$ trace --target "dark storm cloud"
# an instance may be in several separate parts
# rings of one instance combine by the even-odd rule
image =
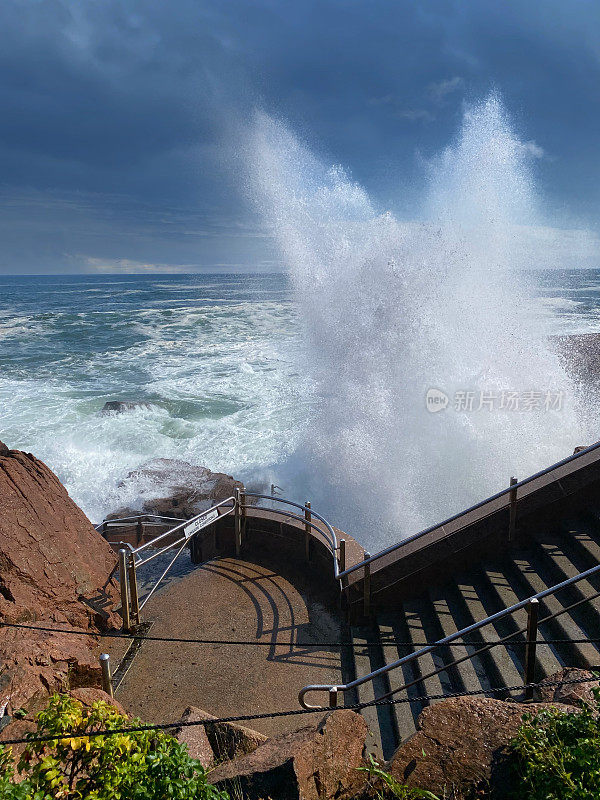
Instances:
[[[257,104],[285,118],[329,159],[346,164],[380,203],[408,216],[416,214],[423,166],[416,154],[428,156],[446,144],[456,129],[464,100],[481,96],[494,86],[501,91],[523,137],[538,160],[540,180],[552,208],[589,224],[599,211],[597,140],[599,109],[600,10],[594,2],[434,2],[334,0],[212,2],[173,0],[169,3],[135,0],[4,0],[0,12],[0,269],[6,272],[116,268],[180,265],[189,270],[217,265],[266,266],[272,258],[268,242],[237,196],[235,162],[230,162],[229,135]]]

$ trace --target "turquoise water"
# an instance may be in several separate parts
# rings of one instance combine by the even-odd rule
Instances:
[[[303,337],[296,300],[285,274],[233,275],[0,277],[0,438],[12,447],[32,451],[57,472],[72,496],[94,522],[131,499],[136,486],[118,484],[137,465],[156,457],[175,458],[231,473],[255,485],[293,480],[280,474],[277,467],[291,458],[309,421],[314,398],[301,354]],[[538,293],[556,333],[600,332],[600,271],[548,272],[537,275]],[[150,405],[121,415],[101,415],[101,409],[107,400],[138,400]],[[303,499],[301,488],[286,485],[286,493]]]

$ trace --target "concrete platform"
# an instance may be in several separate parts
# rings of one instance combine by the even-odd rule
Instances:
[[[337,642],[344,639],[337,607],[337,597],[330,586],[307,585],[305,564],[296,570],[290,568],[290,559],[264,561],[253,556],[247,559],[230,557],[216,559],[196,568],[192,572],[156,593],[143,610],[143,620],[152,622],[150,635],[176,637],[212,639],[233,639],[265,643],[261,646],[185,644],[144,642],[116,693],[117,698],[130,712],[148,721],[167,721],[178,719],[186,706],[195,705],[216,716],[238,715],[299,708],[297,693],[307,683],[342,683],[347,655],[341,648],[328,646],[304,647],[295,643]],[[247,725],[267,735],[293,730],[317,718],[311,714],[258,721]]]

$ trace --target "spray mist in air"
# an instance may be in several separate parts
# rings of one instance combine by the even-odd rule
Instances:
[[[536,201],[526,149],[514,133],[498,96],[493,95],[466,111],[456,140],[429,165],[425,221],[406,223],[376,209],[368,194],[340,168],[323,165],[282,123],[258,112],[248,148],[252,193],[291,277],[304,325],[305,346],[298,372],[303,387],[310,378],[314,397],[301,448],[286,468],[285,483],[295,488],[301,483],[316,508],[325,508],[335,522],[373,549],[418,531],[506,486],[511,475],[525,476],[569,454],[588,437],[576,408],[575,388],[551,346],[546,328],[523,274],[531,265],[527,229],[536,222]]]

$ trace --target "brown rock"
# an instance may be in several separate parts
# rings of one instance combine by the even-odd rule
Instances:
[[[364,765],[363,754],[367,732],[366,723],[360,715],[348,710],[339,710],[327,714],[318,725],[306,727],[294,732],[269,739],[252,753],[219,766],[209,773],[210,781],[221,788],[232,788],[250,800],[271,797],[281,800],[321,800],[350,797],[365,783],[364,774],[357,769]]]
[[[210,723],[203,727],[210,743],[216,761],[229,760],[251,753],[268,740],[266,736],[245,726],[233,723]],[[184,718],[211,720],[216,718],[212,715],[195,707],[189,707],[184,713]]]
[[[591,704],[595,702],[593,693],[593,689],[598,688],[600,684],[591,671],[575,668],[564,668],[549,676],[542,682],[538,690],[539,699],[544,702],[554,702],[579,706],[583,704]],[[581,683],[555,683],[559,681],[572,681],[589,679],[589,682]]]
[[[206,770],[210,769],[215,760],[215,756],[205,729],[204,725],[193,725],[195,726],[183,727],[174,730],[172,735],[181,743],[186,744],[189,755],[193,758],[198,760]],[[182,721],[190,722],[205,719],[210,716],[201,710],[190,707],[183,713]]]
[[[112,609],[118,601],[116,586],[108,579],[116,561],[112,550],[69,497],[64,487],[46,465],[29,454],[14,450],[0,454],[0,621],[56,627],[72,627],[87,630],[92,634],[120,622]],[[100,677],[95,639],[85,637],[0,627],[0,661],[4,668],[0,673],[0,705],[9,700],[9,710],[22,706],[39,690],[52,691],[99,683]]]
[[[150,461],[128,474],[120,486],[135,485],[135,493],[141,498],[138,506],[124,507],[108,515],[107,519],[116,519],[143,513],[179,518],[190,518],[209,508],[217,502],[233,496],[236,487],[241,488],[242,484],[231,476],[221,473],[215,473],[207,468],[172,459],[159,458]]]
[[[490,783],[501,789],[507,784],[507,775],[504,763],[508,746],[520,727],[523,715],[551,707],[566,711],[577,710],[572,706],[544,703],[522,704],[485,698],[460,697],[437,703],[424,709],[419,718],[419,730],[399,747],[387,766],[391,774],[400,782],[444,796],[457,798],[467,797],[475,785]]]
[[[28,734],[36,731],[37,727],[33,719],[14,719],[0,731],[0,744],[9,740],[26,738]],[[18,761],[22,753],[26,747],[25,743],[9,745],[15,765]]]
[[[13,739],[25,738],[28,733],[36,731],[37,727],[35,721],[38,713],[47,707],[48,701],[47,693],[38,692],[26,705],[27,719],[14,719],[0,731],[0,743]],[[120,703],[100,689],[93,687],[85,687],[72,690],[69,694],[75,699],[82,703],[83,707],[89,707],[98,700],[102,700],[113,706],[124,716],[129,716]],[[13,757],[16,762],[25,748],[26,744],[11,745]]]
[[[102,701],[112,706],[121,714],[126,717],[130,717],[128,713],[124,708],[119,701],[109,695],[101,689],[94,687],[80,687],[69,692],[70,696],[80,702],[85,707],[91,707],[95,702]]]

